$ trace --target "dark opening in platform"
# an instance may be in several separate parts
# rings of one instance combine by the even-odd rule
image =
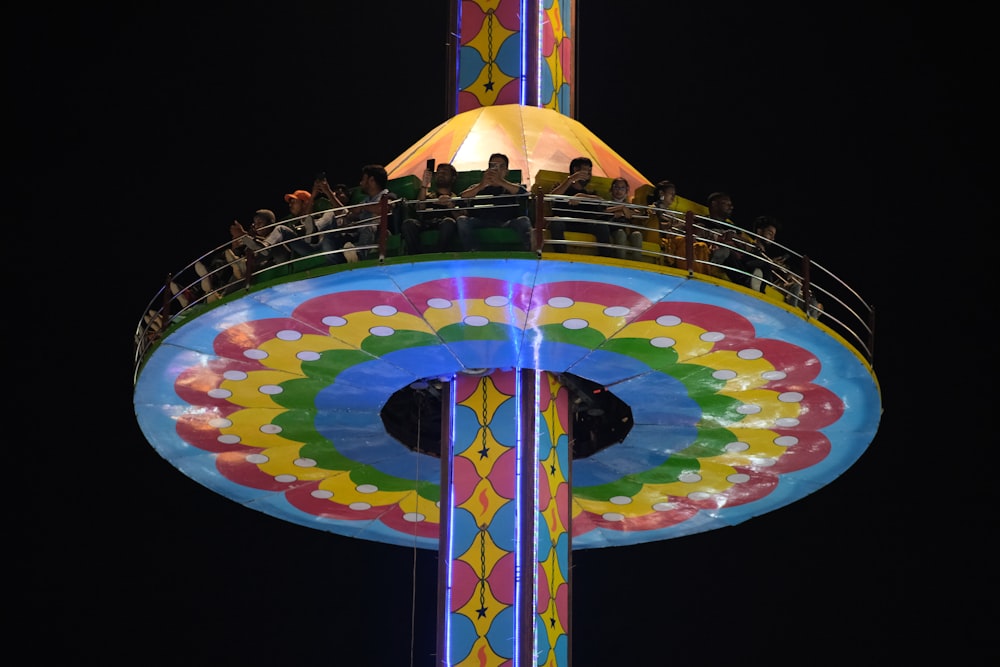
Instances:
[[[631,408],[602,385],[572,374],[559,374],[559,381],[569,392],[573,436],[572,451],[574,459],[583,459],[624,440],[634,424]],[[446,382],[433,378],[412,383],[394,393],[382,408],[380,416],[388,433],[411,450],[440,457],[442,436],[442,401],[448,390]]]

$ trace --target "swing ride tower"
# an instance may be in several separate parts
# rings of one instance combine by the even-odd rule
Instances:
[[[148,320],[138,325],[134,406],[143,434],[162,456],[190,478],[249,508],[314,529],[357,538],[439,551],[437,665],[571,665],[572,551],[670,539],[732,525],[783,507],[830,483],[857,460],[874,437],[882,411],[873,369],[869,308],[823,291],[833,308],[827,316],[691,270],[661,263],[552,252],[536,250],[387,256],[320,269],[248,277],[247,287],[216,302],[186,305],[154,331]],[[454,115],[387,165],[392,178],[421,174],[427,157],[454,163],[459,170],[481,168],[490,153],[510,146],[511,164],[530,180],[541,170],[563,169],[576,154],[592,155],[599,177],[625,176],[635,188],[647,182],[635,168],[574,120],[575,2],[453,0],[449,100]],[[856,314],[860,327],[840,325]],[[152,303],[169,300],[166,286]]]

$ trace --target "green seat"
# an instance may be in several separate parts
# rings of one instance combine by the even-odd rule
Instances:
[[[329,258],[326,256],[308,256],[294,261],[291,265],[289,273],[295,273],[306,272],[311,269],[322,268],[330,267]]]
[[[506,228],[484,228],[475,230],[479,250],[502,251],[517,251],[522,249],[520,240],[515,232]],[[484,170],[457,171],[454,191],[458,194],[467,188],[480,182]],[[436,247],[440,232],[436,229],[429,229],[421,232],[420,237],[422,245],[427,248]],[[509,181],[521,183],[521,170],[509,170],[507,177]],[[450,252],[458,252],[462,250],[457,233],[450,247],[444,250]],[[512,211],[512,216],[525,214],[523,209],[516,212]],[[418,189],[421,182],[415,177],[402,177],[415,179]],[[462,215],[460,210],[456,215]],[[527,198],[524,205],[527,206]]]
[[[389,191],[399,196],[405,200],[393,214],[390,220],[390,229],[393,235],[398,235],[401,230],[402,221],[416,215],[413,203],[418,198],[421,184],[421,179],[414,175],[410,175],[388,180],[387,185]]]
[[[480,251],[523,251],[521,238],[515,231],[509,228],[481,228],[473,231]]]
[[[396,257],[404,254],[403,249],[403,243],[401,234],[392,234],[387,237],[385,252],[385,257]]]
[[[440,234],[438,229],[430,229],[420,232],[420,241],[424,248],[436,248]],[[461,246],[457,234],[455,234],[452,239],[451,245],[444,250],[447,252],[461,252]]]
[[[254,275],[253,280],[254,283],[260,283],[288,276],[292,271],[289,265],[280,266],[266,269]]]
[[[494,251],[522,251],[521,241],[517,233],[508,228],[481,228],[473,231],[479,250]],[[436,247],[439,235],[438,229],[424,230],[420,236],[421,244],[428,248]],[[451,246],[445,249],[446,252],[461,252],[462,249],[457,234],[453,239]]]
[[[388,190],[407,200],[414,200],[418,198],[421,181],[416,175],[409,175],[388,180],[387,186]]]

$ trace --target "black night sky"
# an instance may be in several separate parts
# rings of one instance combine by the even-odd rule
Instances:
[[[247,509],[186,478],[146,443],[132,411],[132,333],[164,275],[227,239],[229,222],[264,207],[284,212],[283,193],[309,185],[316,171],[353,185],[364,163],[387,163],[449,115],[444,101],[448,3],[294,3],[148,4],[16,8],[5,24],[8,147],[7,284],[8,449],[16,466],[8,471],[8,605],[16,620],[8,640],[39,663],[207,665],[432,665],[435,624],[437,554],[321,533]],[[995,49],[979,37],[986,19],[946,5],[927,16],[874,3],[629,3],[581,0],[578,25],[578,119],[653,181],[671,178],[682,196],[699,202],[716,189],[732,194],[737,223],[768,213],[783,221],[782,241],[828,267],[876,306],[875,368],[885,411],[879,433],[860,460],[832,483],[793,505],[738,525],[667,542],[574,552],[573,642],[576,667],[768,665],[905,664],[945,638],[977,665],[998,654],[978,632],[976,605],[995,599],[996,581],[980,574],[982,524],[972,513],[986,504],[984,422],[985,361],[996,356],[982,339],[995,281],[973,275],[995,244],[982,219],[995,217],[983,168],[995,151],[995,120],[986,115]],[[907,624],[915,617],[938,629],[924,633]],[[956,550],[964,554],[961,567],[944,564]]]

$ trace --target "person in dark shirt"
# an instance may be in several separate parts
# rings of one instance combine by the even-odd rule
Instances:
[[[400,210],[400,197],[388,189],[388,175],[385,167],[380,164],[369,164],[362,166],[359,187],[364,196],[360,203],[347,207],[344,215],[335,217],[336,227],[328,227],[332,231],[323,235],[320,244],[323,251],[331,258],[332,263],[355,262],[370,256],[375,243],[380,222],[381,201],[384,195],[389,200],[389,225],[391,230],[394,217]]]
[[[439,163],[433,174],[428,168],[424,173],[415,207],[417,217],[404,220],[401,226],[401,231],[408,254],[421,254],[430,250],[422,245],[420,239],[421,233],[426,230],[438,229],[438,239],[435,251],[442,252],[448,250],[457,232],[456,216],[458,212],[456,201],[457,195],[453,190],[457,177],[457,171],[451,163]],[[433,192],[429,191],[433,184]]]
[[[612,256],[611,251],[608,247],[611,242],[609,228],[606,222],[607,216],[596,215],[595,212],[603,209],[606,202],[590,186],[593,165],[591,158],[580,156],[570,161],[568,177],[552,189],[550,194],[572,197],[566,200],[553,201],[551,208],[553,218],[548,225],[550,240],[565,240],[565,231],[592,234],[600,246],[599,253],[604,256]],[[563,244],[553,244],[553,251],[565,253],[569,248]]]
[[[724,192],[719,191],[711,193],[708,197],[708,217],[700,217],[696,224],[702,227],[702,231],[696,230],[697,234],[702,235],[709,243],[710,262],[707,268],[707,273],[716,277],[731,280],[734,273],[727,272],[723,267],[729,260],[730,254],[736,251],[734,247],[734,241],[736,237],[736,230],[734,224],[730,219],[734,207],[731,196]]]
[[[746,244],[752,249],[742,257],[741,269],[753,276],[749,282],[752,289],[756,291],[764,292],[767,284],[775,284],[784,273],[781,269],[784,265],[788,255],[775,241],[780,225],[777,219],[772,216],[762,215],[755,218],[754,223],[754,235],[744,235]]]
[[[517,232],[523,249],[530,252],[532,243],[531,235],[532,229],[530,218],[522,214],[527,198],[527,188],[522,184],[513,183],[507,180],[509,161],[508,157],[501,153],[493,153],[489,158],[488,167],[479,182],[465,189],[460,195],[470,207],[465,214],[457,219],[458,236],[465,251],[477,251],[474,230],[482,228],[492,228],[509,227]]]

